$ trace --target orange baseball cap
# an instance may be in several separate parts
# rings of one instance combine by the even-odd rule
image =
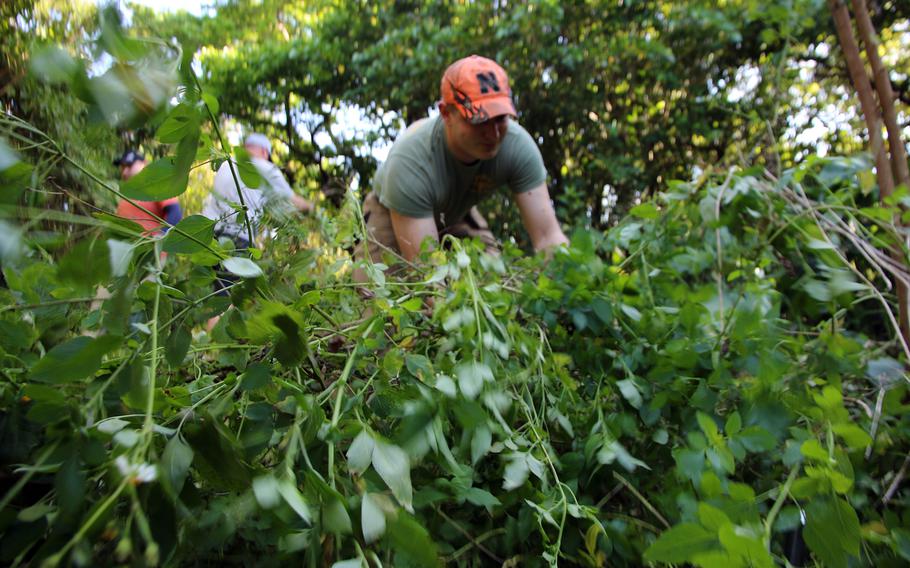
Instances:
[[[512,99],[508,76],[501,66],[490,59],[476,55],[471,55],[455,62],[449,66],[443,76],[441,83],[442,100],[445,104],[456,106],[464,118],[472,124],[479,124],[497,116],[506,115],[517,116]]]

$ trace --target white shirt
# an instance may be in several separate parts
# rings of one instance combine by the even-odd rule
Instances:
[[[240,178],[235,162],[234,168],[244,201],[249,210],[247,214],[255,235],[258,230],[258,224],[263,213],[267,210],[274,215],[288,215],[294,210],[290,200],[293,192],[282,173],[276,165],[266,160],[256,157],[251,157],[251,161],[264,181],[256,188],[248,188]],[[246,228],[235,208],[240,204],[237,187],[231,173],[229,164],[226,160],[216,173],[213,191],[206,197],[203,209],[203,215],[216,221],[216,234],[222,234],[231,237],[246,237]]]

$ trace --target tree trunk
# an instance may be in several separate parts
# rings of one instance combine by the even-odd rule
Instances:
[[[889,196],[894,192],[894,180],[888,158],[885,152],[881,131],[881,121],[867,72],[860,56],[859,50],[854,38],[849,14],[844,0],[828,0],[842,50],[844,54],[851,80],[858,95],[869,135],[870,144],[875,160],[879,187],[882,198]]]
[[[288,146],[293,147],[296,143],[294,134],[295,130],[292,118],[292,112],[290,100],[292,95],[288,91],[285,95],[284,105],[285,109],[285,116],[286,122],[285,126],[286,130],[286,134],[288,141]]]
[[[858,30],[865,47],[866,51],[873,73],[874,83],[878,94],[885,126],[888,134],[889,150],[893,172],[896,182],[910,189],[910,172],[908,172],[907,156],[897,119],[894,102],[895,98],[892,88],[889,74],[878,53],[878,40],[864,0],[852,0]]]
[[[870,144],[876,163],[876,174],[882,199],[892,195],[894,190],[894,174],[900,171],[906,171],[906,157],[901,157],[904,169],[898,170],[894,161],[896,151],[903,154],[903,148],[898,131],[894,137],[888,127],[892,156],[889,162],[882,137],[880,112],[873,93],[871,83],[854,37],[849,12],[844,0],[828,0],[839,39],[853,85],[857,92],[869,135]],[[885,121],[888,121],[888,110],[889,106],[896,126],[896,118],[893,113],[893,97],[888,76],[878,56],[875,35],[863,0],[852,0],[857,13],[858,27],[865,43],[875,75],[881,107],[885,114]],[[910,294],[903,282],[896,280],[895,285],[898,301],[899,331],[905,342],[910,342]],[[906,259],[899,248],[890,252],[899,263],[906,264]],[[887,85],[887,89],[878,86],[882,79]]]

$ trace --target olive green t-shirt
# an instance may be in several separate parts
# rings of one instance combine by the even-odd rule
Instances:
[[[472,206],[501,187],[506,186],[514,193],[523,193],[546,182],[546,172],[541,154],[533,138],[517,122],[511,121],[496,157],[489,160],[481,160],[469,165],[461,163],[451,154],[446,143],[444,123],[441,116],[424,121],[402,135],[393,145],[387,159],[376,174],[374,188],[381,204],[402,215],[417,218],[434,217],[440,228],[449,226],[461,220]]]

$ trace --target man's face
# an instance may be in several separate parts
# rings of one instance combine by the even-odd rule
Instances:
[[[452,152],[460,161],[468,163],[478,160],[489,160],[496,156],[507,131],[509,121],[507,115],[498,116],[479,124],[470,124],[455,107],[440,108],[446,123],[448,141]]]
[[[129,179],[139,173],[146,166],[146,162],[142,160],[137,160],[128,165],[121,165],[120,168],[121,178],[125,181]]]
[[[248,153],[253,157],[257,157],[264,160],[268,160],[269,153],[266,149],[259,146],[251,145],[248,144],[244,146]]]

